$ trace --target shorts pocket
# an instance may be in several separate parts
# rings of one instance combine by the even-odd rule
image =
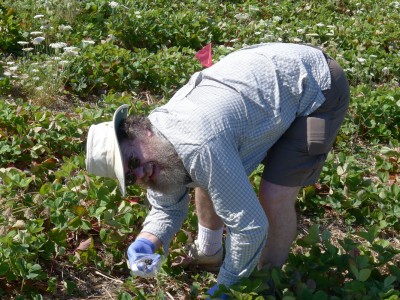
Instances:
[[[330,130],[330,124],[329,120],[322,118],[308,116],[307,121],[307,143],[308,151],[309,155],[316,155],[325,154],[329,152],[331,147],[331,144],[329,140]]]

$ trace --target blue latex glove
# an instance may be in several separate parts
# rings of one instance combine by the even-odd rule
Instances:
[[[147,239],[143,238],[138,238],[130,245],[127,251],[129,263],[129,267],[135,275],[143,277],[151,277],[155,276],[157,271],[161,268],[161,258],[159,254],[154,254],[155,248],[153,243]]]
[[[207,291],[207,295],[208,294],[214,298],[215,298],[215,294],[219,289],[219,285],[217,284],[215,285]],[[222,294],[218,296],[218,299],[228,299],[228,295],[224,294]],[[207,298],[207,300],[211,299],[209,298]]]

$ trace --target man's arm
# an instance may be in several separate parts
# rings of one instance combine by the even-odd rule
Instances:
[[[156,192],[152,190],[148,190],[147,195],[149,201],[152,207],[143,224],[143,228],[140,235],[147,235],[151,241],[154,241],[156,248],[163,246],[164,254],[168,253],[168,249],[171,241],[175,233],[180,229],[182,224],[188,213],[189,198],[187,188],[184,186],[177,186],[174,192],[172,192],[168,195]]]

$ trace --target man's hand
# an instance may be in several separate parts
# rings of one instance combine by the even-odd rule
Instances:
[[[129,247],[127,252],[128,256],[129,263],[129,267],[135,275],[143,277],[153,277],[159,269],[161,265],[161,258],[159,254],[154,254],[155,249],[155,245],[149,240],[145,238],[137,238]]]

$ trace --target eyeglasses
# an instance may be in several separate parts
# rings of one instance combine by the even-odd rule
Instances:
[[[137,179],[134,173],[134,170],[140,166],[140,159],[137,158],[132,155],[129,159],[128,164],[128,170],[125,174],[125,180],[127,185],[134,185]]]

